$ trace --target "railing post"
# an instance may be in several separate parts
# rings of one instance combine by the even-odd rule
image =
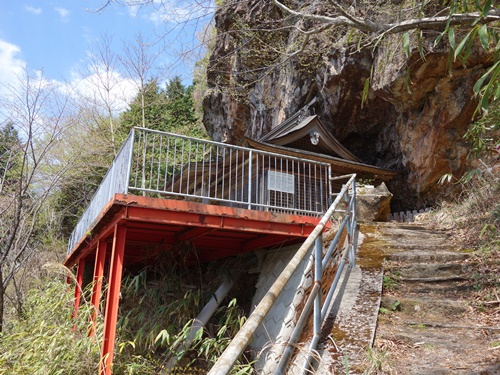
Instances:
[[[131,170],[132,168],[133,152],[135,145],[135,128],[132,128],[131,132],[129,136],[131,137],[131,141],[130,150],[128,156],[128,166],[126,176],[125,194],[129,194],[128,193],[130,182]]]
[[[333,187],[333,180],[332,167],[330,164],[328,167],[329,176],[328,179],[328,188],[329,192],[327,204],[331,204],[329,203],[333,201],[333,194],[334,196]]]
[[[350,234],[351,257],[350,261],[353,267],[355,265],[355,258],[356,242],[357,240],[356,235],[357,230],[356,209],[356,181],[354,180],[352,184],[352,192],[350,208],[351,222],[351,236]]]
[[[312,367],[313,361],[313,355],[312,351],[315,350],[320,338],[322,321],[321,296],[321,292],[317,292],[314,301],[314,309],[313,332],[313,337],[310,344],[309,351],[304,362],[302,374],[309,374],[310,372],[309,368]],[[322,234],[319,234],[315,242],[315,287],[317,287],[319,291],[321,290],[322,275],[323,271],[322,262],[322,253],[323,247]]]
[[[249,158],[248,177],[248,209],[251,209],[252,198],[251,193],[252,195],[252,162],[253,154],[252,150],[249,150]]]
[[[143,134],[143,152],[142,159],[143,159],[142,164],[142,168],[141,189],[145,189],[146,181],[146,167],[147,147],[147,134],[145,131]],[[145,195],[145,191],[143,190],[143,195]]]
[[[322,264],[322,257],[323,247],[322,234],[319,234],[315,241],[315,272],[314,276],[315,278],[314,282],[320,286],[321,286],[323,269]],[[314,334],[319,333],[321,326],[321,295],[319,292],[315,300],[314,309]]]

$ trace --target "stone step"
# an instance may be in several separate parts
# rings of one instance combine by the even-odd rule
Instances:
[[[388,259],[393,261],[402,262],[414,263],[419,262],[451,262],[462,261],[467,259],[471,257],[471,254],[467,252],[441,251],[437,251],[436,247],[432,246],[432,250],[427,247],[428,250],[415,250],[395,252],[388,255]]]
[[[387,314],[393,312],[401,318],[401,314],[418,315],[419,319],[431,319],[439,316],[440,320],[449,320],[454,321],[455,318],[464,314],[470,311],[470,308],[467,302],[462,300],[448,299],[434,299],[429,296],[419,296],[414,294],[414,295],[403,298],[396,296],[386,297],[385,295],[382,299],[381,306]]]
[[[464,293],[469,291],[474,287],[471,284],[463,281],[450,282],[446,283],[432,283],[415,281],[407,283],[402,282],[397,285],[398,290],[398,294],[405,295],[411,295],[426,294],[430,296],[436,296],[436,298],[461,298]]]
[[[414,224],[406,225],[396,224],[379,223],[383,225],[378,225],[378,230],[386,234],[403,234],[411,236],[426,234],[427,235],[434,235],[438,236],[449,237],[449,235],[444,231],[423,226]]]
[[[416,250],[414,251],[430,249],[433,251],[445,251],[450,250],[450,244],[436,244],[434,241],[430,247],[429,244],[419,243],[414,242],[416,241],[395,241],[393,242],[386,242],[384,247],[383,245],[383,250],[388,250],[392,252],[395,251],[407,251]]]
[[[376,337],[377,347],[389,354],[389,358],[395,365],[396,373],[413,375],[462,374],[500,374],[500,363],[498,359],[498,350],[491,350],[500,339],[500,327],[487,327],[485,322],[482,326],[465,296],[474,288],[473,277],[474,261],[472,252],[453,248],[450,242],[450,236],[438,231],[412,225],[379,225],[372,238],[374,246],[381,248],[385,257],[384,268],[386,277],[393,279],[394,283],[385,282],[386,287],[383,292]]]
[[[500,364],[492,351],[484,350],[498,339],[498,330],[484,330],[482,326],[471,325],[467,326],[454,324],[444,324],[440,322],[435,324],[431,321],[422,321],[402,321],[396,326],[392,326],[390,332],[385,332],[384,339],[396,343],[400,349],[404,348],[412,353],[406,359],[404,364],[398,362],[398,370],[404,374],[431,374],[498,374],[500,370]],[[485,344],[479,347],[476,343],[481,342]]]
[[[415,262],[413,261],[409,263],[405,262],[392,262],[390,261],[385,264],[384,268],[389,271],[400,272],[412,273],[416,271],[427,272],[432,272],[434,273],[443,271],[446,272],[451,270],[463,272],[471,271],[472,267],[468,264],[464,265],[461,261],[448,261],[444,262],[434,261],[430,262],[426,261],[422,262]]]
[[[395,228],[381,228],[378,233],[388,242],[407,244],[420,244],[424,246],[430,243],[441,246],[442,245],[450,246],[450,237],[449,235],[431,230],[420,229],[422,230],[414,230]]]
[[[468,265],[464,265],[460,263],[414,263],[409,265],[405,263],[391,264],[390,263],[385,266],[385,270],[395,277],[396,280],[416,281],[413,279],[434,279],[438,278],[443,280],[460,276],[462,278],[466,278],[472,271],[472,267]]]

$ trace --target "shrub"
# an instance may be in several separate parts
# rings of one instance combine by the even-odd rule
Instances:
[[[0,335],[0,374],[28,374],[33,375],[40,374],[71,374],[80,375],[97,374],[100,351],[99,345],[100,341],[99,336],[95,339],[88,337],[90,307],[86,303],[80,308],[79,315],[75,319],[71,318],[73,307],[73,294],[64,280],[51,280],[45,284],[30,290],[27,297],[23,317],[18,320],[12,321],[7,332]]]

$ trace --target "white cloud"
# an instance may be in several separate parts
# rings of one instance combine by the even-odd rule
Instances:
[[[68,9],[60,7],[55,7],[54,9],[59,15],[64,22],[68,21],[69,16],[70,12]]]
[[[35,7],[28,5],[24,5],[24,9],[28,12],[35,15],[40,15],[42,13],[42,9],[39,7]]]
[[[21,51],[20,47],[0,39],[0,94],[5,91],[6,87],[16,84],[19,80],[19,78],[22,74],[26,66],[26,62],[18,57]]]
[[[137,16],[139,13],[140,9],[139,5],[131,5],[127,7],[128,9],[128,14],[133,18],[137,17]]]
[[[104,68],[97,71],[83,75],[81,73],[73,72],[71,81],[66,86],[66,92],[77,97],[83,98],[92,106],[103,109],[109,105],[114,113],[116,115],[128,109],[128,105],[137,94],[138,90],[138,84],[131,79],[123,77],[119,72],[106,72]],[[109,102],[106,104],[108,93],[109,90]]]

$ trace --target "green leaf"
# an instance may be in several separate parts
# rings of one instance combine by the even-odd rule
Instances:
[[[407,32],[403,34],[403,47],[406,54],[408,58],[409,56],[410,58],[410,37],[408,32]]]
[[[405,79],[407,91],[410,95],[412,93],[411,88],[411,82],[410,71],[409,66],[406,70],[406,81]]]
[[[367,77],[365,81],[363,90],[362,95],[362,102],[361,104],[363,108],[364,103],[367,101],[369,93],[370,85],[370,77]]]
[[[418,50],[421,58],[424,62],[426,60],[424,51],[423,46],[423,41],[422,32],[420,31],[418,35]]]
[[[202,338],[203,334],[203,328],[202,330],[201,328],[197,330],[194,337],[194,340],[200,340]]]
[[[495,93],[493,97],[493,100],[497,100],[500,96],[500,84],[497,84],[496,87]]]
[[[474,86],[473,91],[474,89],[475,94],[479,94],[483,86],[483,84],[487,77],[499,66],[500,62],[500,61],[498,61],[484,74],[480,78],[476,83]]]
[[[485,50],[489,50],[488,31],[488,29],[486,23],[485,25],[481,26],[478,31],[479,39],[482,45]]]
[[[492,2],[492,0],[487,0],[482,11],[481,16],[484,17],[488,16],[489,12],[491,8]]]
[[[471,37],[466,45],[467,47],[463,55],[461,56],[460,61],[461,61],[463,65],[465,65],[470,55],[472,50],[472,46],[476,36],[479,28],[477,27],[475,27],[472,31],[472,33]]]
[[[167,330],[163,330],[156,336],[155,340],[155,344],[156,343],[161,340],[160,344],[162,344],[162,346],[165,342],[168,344],[170,340],[170,336]]]
[[[455,37],[455,33],[453,28],[450,28],[448,31],[448,37],[450,45],[454,50],[456,46]]]
[[[462,183],[466,183],[470,182],[476,175],[479,178],[481,178],[482,174],[481,170],[478,168],[477,169],[473,169],[464,174],[464,175],[461,180]]]
[[[439,43],[445,34],[446,34],[447,30],[447,29],[441,33],[436,39],[434,42],[434,47],[436,47]]]
[[[472,29],[462,40],[458,45],[454,53],[454,59],[456,60],[457,57],[462,51],[469,39],[472,33]]]

